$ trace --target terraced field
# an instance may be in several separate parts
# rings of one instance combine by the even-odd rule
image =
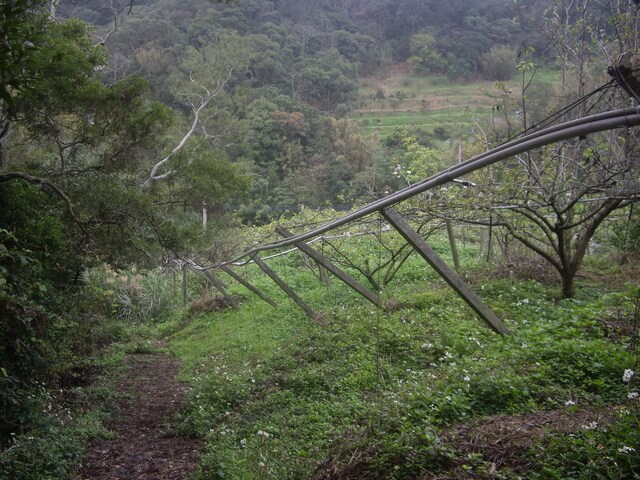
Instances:
[[[463,135],[469,132],[473,125],[496,114],[495,107],[501,92],[496,82],[486,81],[479,81],[464,83],[453,83],[444,77],[415,74],[405,65],[397,65],[385,78],[369,77],[361,79],[357,110],[352,115],[365,130],[384,138],[398,127],[418,127],[431,133],[438,127],[443,127],[452,135]],[[537,73],[537,81],[553,84],[556,74],[546,71]],[[515,93],[519,90],[517,78],[506,85]],[[497,112],[497,118],[501,117],[501,113]]]

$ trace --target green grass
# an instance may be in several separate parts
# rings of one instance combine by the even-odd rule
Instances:
[[[304,267],[297,254],[268,262],[313,308],[324,313],[325,325],[316,324],[279,292],[265,276],[250,266],[244,272],[254,284],[264,289],[281,304],[276,310],[247,292],[240,309],[199,315],[171,338],[170,347],[185,363],[184,377],[191,377],[193,388],[183,418],[183,431],[205,437],[206,444],[197,478],[276,479],[304,479],[332,472],[353,472],[353,478],[406,479],[453,472],[461,468],[482,476],[492,461],[478,453],[473,456],[446,441],[446,433],[453,426],[498,415],[517,416],[535,412],[571,412],[575,409],[609,409],[622,405],[635,411],[626,399],[629,386],[621,381],[622,372],[632,364],[624,342],[609,339],[598,321],[610,314],[631,316],[635,289],[603,294],[597,289],[582,288],[580,300],[558,302],[556,290],[533,281],[492,280],[478,261],[476,247],[460,248],[464,264],[482,278],[472,286],[515,334],[504,339],[488,330],[462,301],[416,257],[412,257],[381,295],[395,306],[387,312],[380,311],[335,280],[326,288]],[[619,464],[622,478],[638,467],[638,459],[617,451],[637,437],[637,417],[625,414],[607,430],[571,432],[553,436],[552,456],[536,446],[520,454],[529,469],[522,478],[594,478],[595,473]],[[587,476],[568,472],[594,453],[589,442],[595,437],[606,449]],[[433,238],[434,248],[447,258],[446,239]],[[516,478],[508,465],[500,465],[500,478]],[[353,252],[357,258],[365,258],[364,252]]]
[[[478,121],[490,115],[491,107],[481,106],[473,107],[465,106],[461,108],[451,107],[445,109],[420,112],[384,112],[358,113],[355,118],[360,126],[367,132],[377,131],[384,138],[398,128],[419,128],[432,133],[437,127],[443,127],[452,132],[468,131],[471,126]]]
[[[71,387],[53,389],[41,382],[39,392],[33,392],[30,396],[32,409],[29,414],[31,422],[29,430],[23,431],[17,427],[8,445],[3,445],[4,450],[0,450],[0,479],[23,480],[39,479],[44,480],[55,480],[71,478],[80,465],[89,441],[97,437],[107,438],[112,434],[103,422],[109,418],[109,412],[114,406],[116,395],[114,387],[124,372],[124,351],[128,348],[122,344],[113,346],[99,358],[85,359],[86,364],[100,370],[101,373],[92,378],[90,384]]]
[[[409,73],[391,75],[385,78],[366,78],[361,80],[358,105],[352,116],[369,133],[377,132],[383,138],[397,128],[413,127],[431,131],[437,127],[444,127],[453,135],[465,135],[473,124],[489,118],[496,102],[495,98],[502,93],[494,81],[478,81],[462,83],[455,83],[443,77]],[[558,72],[550,70],[541,70],[536,73],[536,83],[555,84],[558,80]],[[515,78],[510,82],[505,85],[514,92],[518,92],[520,79]],[[384,93],[384,98],[375,97],[380,93]]]

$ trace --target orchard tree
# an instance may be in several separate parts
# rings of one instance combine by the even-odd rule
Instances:
[[[476,221],[484,222],[491,221],[492,226],[503,228],[524,246],[547,261],[561,276],[563,297],[573,297],[576,292],[575,279],[594,235],[612,213],[633,203],[640,197],[638,132],[634,129],[623,129],[570,140],[520,155],[504,164],[493,166],[477,175],[477,194],[466,208],[468,212],[477,209]],[[594,2],[578,0],[560,0],[545,10],[540,27],[549,30],[549,42],[557,52],[561,67],[560,100],[558,109],[573,101],[573,108],[565,110],[562,120],[581,117],[593,112],[628,105],[628,96],[623,92],[613,96],[591,95],[586,94],[607,83],[606,66],[613,63],[617,54],[629,50],[637,54],[637,33],[632,26],[635,21],[636,7],[628,2]],[[520,118],[525,129],[538,120],[527,114],[536,69],[527,56],[518,67],[523,78],[520,97],[512,99],[511,108],[501,110],[510,121]],[[478,139],[487,146],[488,135]]]
[[[563,297],[573,297],[575,293],[575,278],[588,251],[590,242],[597,230],[613,212],[629,205],[638,199],[640,190],[638,179],[638,137],[633,131],[615,131],[601,136],[595,136],[583,141],[567,142],[517,157],[504,166],[491,167],[476,179],[479,198],[473,200],[483,220],[490,218],[492,227],[503,227],[514,238],[547,261],[561,276]]]

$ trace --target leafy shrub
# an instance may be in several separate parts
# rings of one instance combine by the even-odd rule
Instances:
[[[143,274],[132,272],[117,272],[106,264],[84,271],[83,278],[87,290],[85,294],[86,299],[95,302],[92,306],[87,305],[96,314],[107,317],[114,316],[121,319],[131,321],[148,321],[159,318],[168,314],[179,305],[179,300],[175,279],[171,274],[158,270],[150,271]]]
[[[484,75],[487,80],[506,81],[510,80],[513,76],[515,72],[515,62],[516,58],[514,50],[510,47],[506,46],[494,46],[487,52],[481,56],[480,61],[481,68]]]
[[[57,420],[51,419],[38,429],[25,434],[15,434],[11,436],[11,444],[0,454],[0,478],[16,480],[30,480],[34,479],[53,480],[68,478],[81,462],[85,446],[90,438],[108,434],[101,423],[101,417],[96,413],[82,415],[76,418],[67,418],[64,426]]]
[[[589,480],[595,478],[620,479],[618,480],[637,478],[640,472],[640,455],[637,449],[640,444],[640,423],[638,419],[638,404],[616,408],[617,417],[611,424],[603,425],[594,422],[588,425],[583,425],[581,430],[574,434],[554,434],[548,443],[532,447],[531,454],[540,467],[539,472],[532,472],[530,477],[534,479],[561,478],[570,478],[578,480]]]

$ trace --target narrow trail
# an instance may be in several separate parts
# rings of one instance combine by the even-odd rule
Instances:
[[[118,388],[121,398],[111,420],[107,425],[114,433],[114,439],[96,439],[90,443],[82,467],[74,480],[151,480],[185,480],[195,469],[201,444],[200,440],[177,437],[171,434],[171,419],[182,405],[188,386],[176,380],[180,362],[168,355],[160,353],[128,355],[127,362],[129,369],[125,379]]]

